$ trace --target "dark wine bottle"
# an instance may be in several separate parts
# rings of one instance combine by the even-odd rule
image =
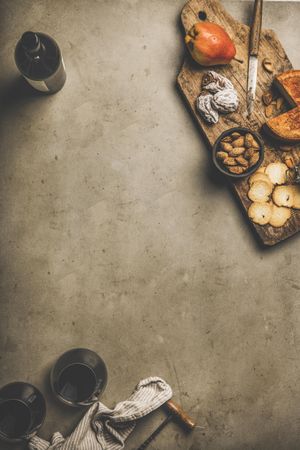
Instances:
[[[15,61],[18,68],[24,77],[32,87],[40,91],[51,94],[60,90],[63,86],[66,80],[66,75],[65,68],[61,52],[59,46],[53,38],[43,33],[27,31],[23,34],[16,47],[15,52]]]

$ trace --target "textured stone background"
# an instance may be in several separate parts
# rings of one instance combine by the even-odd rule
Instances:
[[[0,201],[1,296],[0,385],[15,380],[28,380],[41,388],[47,398],[48,414],[40,435],[48,438],[56,429],[68,434],[82,413],[59,405],[48,390],[48,371],[61,352],[76,346],[87,346],[99,352],[109,367],[109,381],[103,400],[109,407],[129,395],[138,380],[149,375],[160,375],[171,383],[175,397],[204,427],[187,436],[172,423],[149,448],[159,450],[179,449],[186,450],[295,450],[300,448],[299,379],[300,323],[299,236],[271,249],[262,249],[257,243],[242,213],[229,190],[210,169],[208,152],[174,84],[184,53],[178,21],[183,0],[102,0],[1,0],[1,66],[0,77],[1,103]],[[20,83],[13,59],[13,50],[18,38],[26,29],[48,32],[60,42],[66,63],[68,79],[63,91],[52,97],[35,96]],[[299,66],[299,34],[300,4],[267,2],[264,15],[265,26],[277,32],[295,67]],[[126,448],[133,450],[163,418],[163,412],[157,412],[138,425]],[[233,16],[249,22],[249,2],[224,2]],[[0,443],[0,449],[12,448]]]

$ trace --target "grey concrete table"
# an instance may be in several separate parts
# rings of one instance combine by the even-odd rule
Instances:
[[[28,380],[41,388],[47,398],[48,414],[40,435],[48,437],[58,429],[67,435],[83,413],[63,407],[53,399],[48,386],[49,369],[60,353],[74,346],[87,346],[99,352],[109,367],[109,381],[103,400],[109,407],[127,397],[140,378],[159,374],[171,383],[175,397],[204,427],[187,436],[172,423],[149,449],[218,450],[291,450],[300,448],[299,379],[300,323],[299,236],[271,249],[260,248],[231,193],[210,169],[208,152],[175,86],[175,78],[181,64],[184,50],[178,20],[183,0],[72,1],[68,0],[2,0],[1,5],[1,145],[0,162],[1,196],[1,355],[1,384],[16,380]],[[68,79],[63,91],[51,97],[35,96],[20,83],[13,59],[13,49],[21,33],[28,29],[48,32],[60,42],[66,63]],[[299,37],[300,3],[267,3],[265,7],[264,26],[276,30],[295,67],[299,66]],[[157,412],[138,425],[126,448],[134,449],[161,420],[164,413]],[[249,21],[249,4],[245,2],[225,2],[231,13],[245,21]],[[0,449],[13,448],[0,444]]]

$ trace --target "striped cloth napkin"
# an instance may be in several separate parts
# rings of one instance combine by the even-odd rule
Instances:
[[[117,404],[113,411],[100,402],[93,404],[84,416],[74,431],[68,438],[64,438],[58,431],[52,436],[51,443],[42,439],[37,436],[32,437],[28,445],[30,450],[118,450],[124,448],[126,439],[133,430],[137,420],[143,417],[158,408],[172,397],[172,392],[171,388],[163,379],[156,377],[150,377],[139,382],[131,396],[128,399]]]

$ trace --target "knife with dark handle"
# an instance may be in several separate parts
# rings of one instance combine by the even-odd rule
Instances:
[[[255,96],[257,80],[258,61],[258,57],[260,38],[262,19],[263,0],[255,0],[253,17],[250,34],[249,47],[248,77],[247,90],[247,106],[248,116],[252,115],[254,104]]]

